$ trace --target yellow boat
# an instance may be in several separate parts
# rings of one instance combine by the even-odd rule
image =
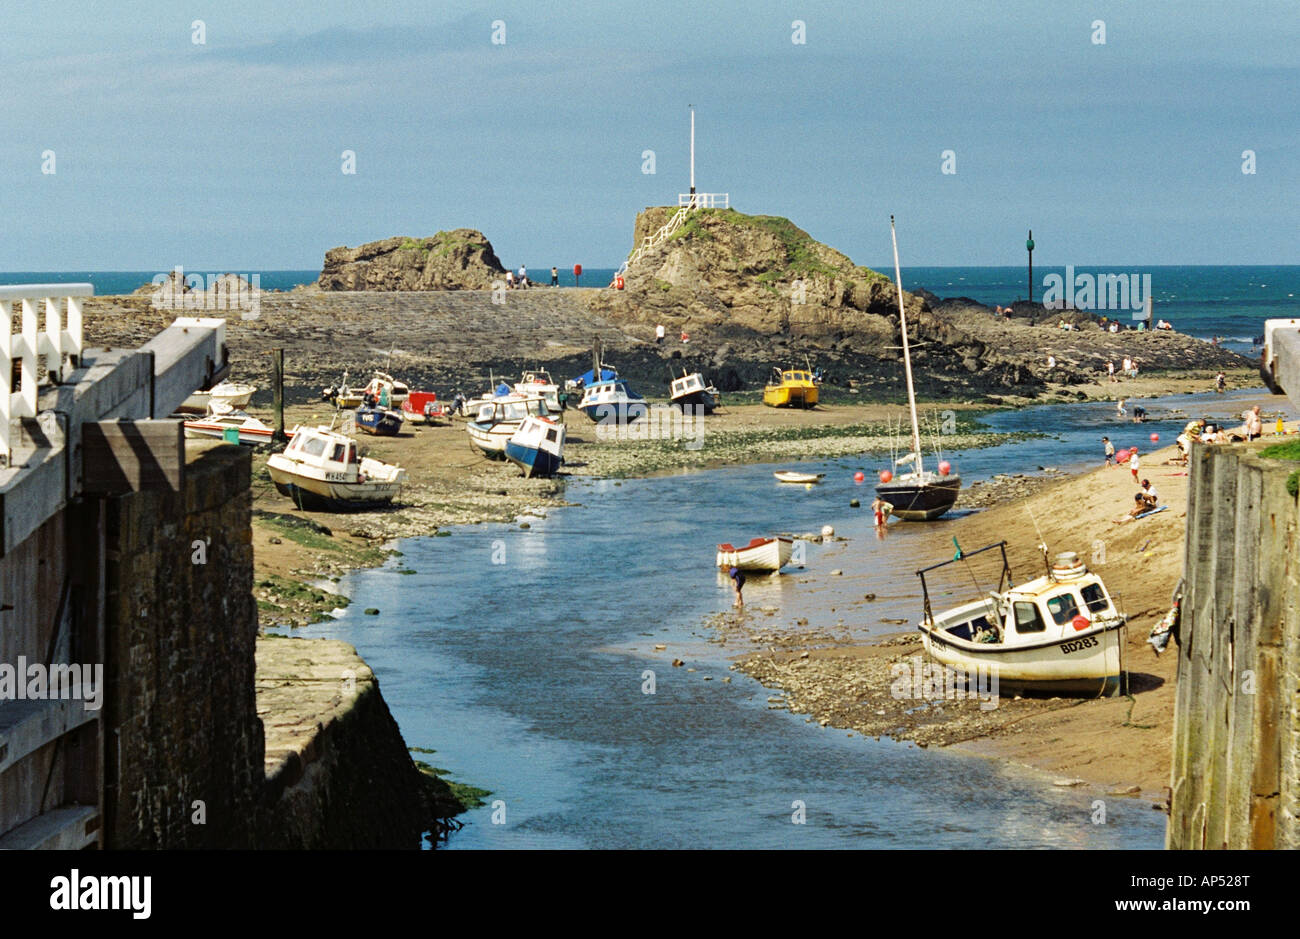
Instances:
[[[811,408],[818,403],[818,388],[813,379],[812,372],[805,370],[786,370],[780,372],[780,384],[767,384],[764,389],[763,404],[774,407],[790,407]]]

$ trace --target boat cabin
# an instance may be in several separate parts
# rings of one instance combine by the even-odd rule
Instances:
[[[544,399],[539,396],[524,396],[511,394],[480,402],[474,420],[481,424],[494,424],[504,422],[521,422],[529,416],[546,417],[550,414]]]
[[[1092,572],[1072,553],[1060,555],[1049,573],[1015,587],[1011,583],[1003,546],[1004,580],[984,598],[948,609],[935,616],[930,611],[929,589],[923,575],[945,565],[936,565],[921,572],[925,597],[925,628],[969,642],[1014,646],[1067,636],[1098,623],[1116,620],[1121,617],[1099,576]]]
[[[781,384],[813,384],[814,380],[811,372],[804,370],[785,370],[781,372]]]
[[[520,382],[523,385],[531,385],[548,386],[555,385],[549,373],[543,370],[525,371]]]
[[[343,473],[355,478],[360,462],[356,442],[345,435],[322,429],[296,428],[290,442],[284,451],[284,456],[294,461],[316,466],[330,473]]]
[[[671,384],[671,397],[675,399],[707,390],[702,375],[698,373],[693,373],[673,380]]]

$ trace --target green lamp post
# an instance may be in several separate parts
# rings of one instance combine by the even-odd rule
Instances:
[[[1035,245],[1032,236],[1032,230],[1029,230],[1026,246],[1028,253],[1028,291],[1030,304],[1033,302],[1033,278],[1032,255]]]

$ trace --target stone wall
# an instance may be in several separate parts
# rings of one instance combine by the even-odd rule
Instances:
[[[427,823],[423,783],[371,672],[350,645],[326,640],[258,639],[257,611],[252,593],[251,452],[245,447],[188,440],[185,491],[136,493],[107,501],[107,532],[105,846],[111,848],[417,848]]]
[[[263,735],[255,704],[254,665],[257,613],[252,596],[251,457],[246,447],[189,445],[184,492],[142,492],[109,500],[106,641],[106,846],[113,848],[243,847],[250,843],[262,780]],[[205,823],[194,822],[201,801]]]
[[[1286,478],[1297,464],[1259,458],[1256,445],[1195,445],[1190,462],[1185,564],[1186,581],[1178,643],[1178,683],[1175,710],[1171,808],[1166,845],[1171,848],[1300,848],[1300,565],[1297,500],[1286,492]]]

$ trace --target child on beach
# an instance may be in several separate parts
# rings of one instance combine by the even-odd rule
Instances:
[[[875,524],[878,527],[883,527],[887,522],[887,518],[890,508],[889,503],[878,496],[871,504],[871,508],[874,514]]]
[[[1111,465],[1115,455],[1115,449],[1113,443],[1109,441],[1108,437],[1103,436],[1102,441],[1104,445],[1105,463],[1107,466]]]
[[[1131,448],[1131,455],[1129,461],[1129,465],[1133,479],[1136,484],[1139,480],[1139,476],[1140,462],[1137,447]]]
[[[744,604],[743,599],[742,592],[745,581],[745,575],[736,567],[734,566],[729,569],[729,575],[732,581],[732,585],[735,596],[735,600],[733,605],[737,608],[743,608]]]
[[[1127,412],[1124,406],[1125,402],[1125,398],[1122,397],[1118,399],[1116,409],[1117,417],[1122,418],[1127,416]]]

